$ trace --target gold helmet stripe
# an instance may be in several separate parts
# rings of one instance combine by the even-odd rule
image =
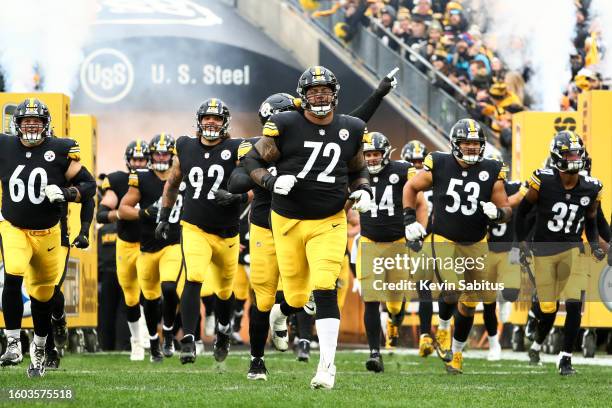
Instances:
[[[315,76],[319,76],[322,75],[321,72],[321,68],[320,66],[316,66],[315,69]]]

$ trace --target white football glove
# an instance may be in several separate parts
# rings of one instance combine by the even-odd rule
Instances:
[[[405,237],[407,241],[414,241],[419,240],[425,237],[427,233],[424,227],[418,222],[413,222],[405,227]]]
[[[394,90],[397,86],[397,82],[398,83],[396,76],[395,76],[399,70],[399,67],[396,67],[385,76],[390,79],[391,79],[391,86]]]
[[[55,185],[47,185],[44,189],[45,194],[51,203],[60,202],[64,202],[66,201],[63,193],[61,188],[59,186]]]
[[[354,205],[353,203],[352,209],[357,211],[361,213],[364,213],[371,210],[371,199],[370,194],[368,191],[360,189],[353,192],[349,197],[350,200],[354,200]]]
[[[358,293],[360,297],[362,294],[362,290],[360,280],[356,278],[354,278],[353,281],[352,289],[352,293]]]
[[[499,212],[497,207],[494,203],[481,201],[480,203],[482,207],[484,213],[489,219],[494,220],[498,219],[499,217]]]
[[[520,249],[517,247],[513,247],[510,251],[508,257],[509,264],[514,265],[519,265],[520,263]]]
[[[297,181],[296,177],[292,175],[282,175],[278,176],[274,184],[273,191],[275,194],[284,195],[288,195],[291,190]]]

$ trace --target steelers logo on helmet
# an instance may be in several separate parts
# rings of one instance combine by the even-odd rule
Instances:
[[[573,174],[577,173],[585,167],[586,155],[583,141],[574,131],[564,130],[559,132],[554,136],[550,146],[551,165],[560,171]]]
[[[261,124],[264,125],[271,116],[278,113],[286,111],[296,110],[296,104],[295,99],[292,95],[285,93],[277,93],[269,96],[261,105],[259,111],[259,116]]]
[[[39,143],[46,137],[51,136],[50,129],[51,118],[47,106],[39,100],[35,98],[27,98],[16,107],[12,119],[14,128],[19,138],[27,145],[35,145]]]
[[[450,134],[451,152],[459,160],[469,165],[472,165],[482,161],[486,143],[486,139],[484,131],[478,122],[472,119],[460,119],[451,129]]]
[[[337,104],[340,86],[334,73],[328,69],[322,66],[312,66],[303,72],[298,81],[297,92],[302,101],[301,104],[304,109],[319,117],[324,117],[334,110]]]
[[[125,162],[128,169],[133,170],[141,168],[145,168],[148,166],[150,158],[150,152],[148,143],[142,139],[138,139],[133,141],[128,144],[125,150],[124,157]]]
[[[196,114],[197,122],[197,135],[207,140],[212,141],[216,140],[220,138],[228,137],[228,134],[231,117],[229,109],[223,101],[217,98],[212,98],[203,102],[200,106]]]
[[[172,160],[175,154],[175,140],[170,134],[162,133],[161,134],[155,135],[149,144],[149,149],[151,153],[151,168],[156,171],[167,171],[172,164]]]
[[[364,135],[363,142],[363,151],[364,157],[369,174],[378,174],[389,163],[392,150],[389,140],[385,135],[379,132],[369,132]]]

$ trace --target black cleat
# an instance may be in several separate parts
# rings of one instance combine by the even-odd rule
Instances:
[[[267,381],[268,370],[266,369],[265,364],[263,358],[256,357],[251,359],[250,366],[247,376],[247,379],[252,380],[260,380]]]
[[[174,342],[173,344],[174,336],[171,330],[168,331],[164,330],[163,333],[163,355],[168,358],[173,356],[175,351]]]
[[[308,362],[310,357],[310,342],[309,340],[301,339],[300,341],[299,339],[298,347],[297,360],[301,362]]]
[[[49,350],[46,352],[45,365],[46,369],[51,370],[56,370],[59,368],[60,362],[60,358],[59,353],[56,348],[52,348],[54,349]]]
[[[370,353],[370,357],[369,358],[366,362],[366,368],[368,371],[372,371],[376,373],[383,372],[384,370],[384,366],[382,356],[379,352],[378,350],[375,350]]]
[[[193,335],[186,335],[180,340],[181,347],[180,360],[182,364],[194,363],[196,359],[196,348],[194,339]]]
[[[68,330],[67,330],[65,314],[62,318],[58,319],[52,318],[51,320],[55,346],[58,349],[63,349],[66,345],[68,341]]]
[[[559,374],[562,376],[571,376],[577,374],[576,370],[572,367],[571,358],[570,356],[563,356],[559,362],[558,366]]]
[[[217,332],[215,341],[213,347],[213,351],[214,357],[217,362],[223,362],[226,358],[229,352],[230,346],[230,339],[231,339],[230,335],[223,333],[218,330]]]
[[[540,357],[540,353],[538,350],[532,349],[530,348],[528,352],[529,362],[530,365],[535,365],[539,366],[542,365]]]
[[[160,340],[158,336],[157,338],[153,339],[150,340],[150,361],[153,363],[159,363],[163,362],[164,357],[161,351]]]

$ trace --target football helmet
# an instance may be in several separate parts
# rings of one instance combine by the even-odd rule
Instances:
[[[458,159],[469,165],[472,165],[482,161],[486,143],[486,138],[483,129],[478,122],[472,119],[461,119],[451,128],[450,135],[451,150],[453,155]],[[467,149],[467,151],[462,150],[461,143],[466,142],[471,142],[476,141],[479,143],[480,147],[476,149]]]
[[[585,167],[586,159],[586,153],[583,141],[576,133],[568,130],[564,130],[559,132],[554,136],[550,146],[550,154],[552,166],[562,172],[573,173],[577,173]]]
[[[228,132],[231,119],[231,115],[228,106],[221,100],[214,97],[203,102],[196,113],[197,121],[198,136],[200,136],[211,141],[221,138],[226,137]],[[201,125],[202,118],[210,115],[217,116],[223,119],[221,127],[213,125]]]
[[[31,145],[37,144],[46,137],[51,136],[50,130],[51,118],[49,111],[46,105],[36,98],[27,98],[16,107],[13,116],[13,126],[19,138],[25,143]],[[42,122],[42,127],[35,125],[27,125],[22,127],[22,121],[27,118],[39,118]]]
[[[128,169],[133,170],[131,163],[130,163],[132,159],[146,159],[148,163],[150,159],[150,151],[147,142],[142,139],[136,139],[128,144],[125,150],[124,157],[125,162]]]
[[[317,116],[324,117],[334,110],[337,104],[340,86],[334,73],[328,69],[322,66],[312,66],[303,72],[299,79],[297,88],[296,90],[302,101],[302,107]],[[325,86],[331,89],[332,93],[332,98],[331,103],[327,105],[317,106],[312,105],[308,100],[306,96],[307,90],[315,86]]]
[[[364,135],[363,142],[363,149],[364,157],[366,152],[375,151],[380,151],[382,155],[381,159],[366,160],[366,165],[370,174],[378,174],[389,163],[392,150],[391,145],[387,137],[383,134],[379,132],[371,132]]]
[[[495,152],[491,152],[487,154],[486,153],[485,158],[492,160],[498,161],[502,163],[502,167],[499,174],[503,174],[505,179],[508,179],[510,170],[508,165],[504,162],[503,158],[499,153]]]
[[[170,135],[162,132],[161,134],[155,135],[149,144],[149,148],[151,156],[151,169],[158,171],[165,171],[169,169],[172,164],[172,160],[175,153],[175,139]],[[167,159],[163,160],[156,158],[156,153],[168,153],[169,155]]]
[[[295,99],[292,95],[285,93],[277,93],[267,97],[261,105],[258,113],[260,121],[263,126],[269,118],[273,115],[285,111],[296,110],[296,106]]]
[[[400,155],[401,159],[405,161],[414,163],[416,161],[423,161],[428,154],[428,150],[426,146],[421,142],[417,140],[412,140],[407,143],[402,149]]]

